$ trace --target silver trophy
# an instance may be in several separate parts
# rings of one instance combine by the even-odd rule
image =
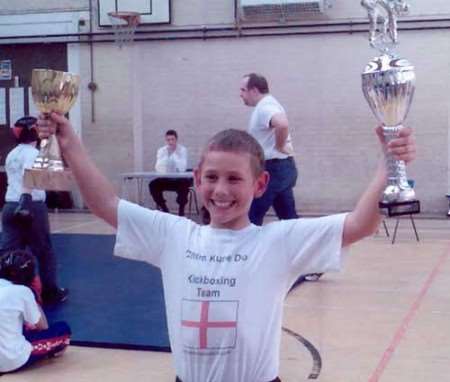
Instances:
[[[367,65],[362,75],[362,89],[365,97],[374,115],[382,125],[384,136],[387,142],[396,137],[408,113],[413,97],[415,89],[415,76],[414,67],[405,59],[399,58],[394,51],[397,41],[397,16],[408,10],[408,6],[404,0],[362,0],[361,4],[369,11],[370,29],[369,39],[371,46],[379,50],[380,55],[372,59]],[[420,203],[416,200],[415,193],[407,179],[404,161],[395,160],[392,155],[386,152],[385,154],[388,174],[388,183],[383,193],[380,203],[380,208],[387,208],[390,216],[414,213],[420,212]],[[381,27],[377,28],[380,21]]]

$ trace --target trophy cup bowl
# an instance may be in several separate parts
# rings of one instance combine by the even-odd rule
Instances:
[[[32,95],[33,101],[40,112],[47,115],[53,112],[64,114],[68,112],[75,102],[78,94],[80,79],[78,75],[66,72],[47,69],[34,69],[32,72]],[[58,191],[71,189],[73,183],[71,171],[63,166],[64,164],[56,137],[53,135],[46,139],[42,139],[40,146],[40,151],[33,165],[32,169],[26,169],[24,177],[24,183],[26,187]]]
[[[415,75],[414,68],[407,60],[384,54],[370,61],[362,74],[362,89],[365,97],[372,111],[377,119],[382,125],[384,137],[387,143],[397,136],[408,113],[413,97],[415,89]],[[421,204],[416,200],[415,193],[407,179],[404,161],[395,160],[391,154],[385,152],[388,176],[388,181],[380,202],[380,207],[388,209],[390,216],[411,213],[416,213]]]

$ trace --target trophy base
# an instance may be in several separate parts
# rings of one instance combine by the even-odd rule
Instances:
[[[391,184],[386,187],[382,195],[380,202],[384,204],[388,204],[395,203],[415,201],[416,197],[414,189],[409,186],[410,185],[401,186],[397,184]]]
[[[386,209],[389,217],[405,215],[409,215],[416,214],[420,213],[420,200],[411,200],[413,201],[391,202],[388,203],[384,202],[379,202],[379,209]]]
[[[69,169],[65,169],[61,171],[50,171],[46,169],[39,169],[34,168],[30,169],[26,169],[24,176],[24,185],[29,188],[46,190],[53,191],[68,191],[74,188],[74,182],[72,173]]]

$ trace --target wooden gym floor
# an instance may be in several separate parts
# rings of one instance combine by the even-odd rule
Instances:
[[[450,220],[440,219],[415,219],[421,242],[416,241],[409,219],[402,219],[394,245],[381,228],[378,234],[351,247],[342,273],[325,275],[319,281],[303,283],[286,298],[280,376],[284,382],[295,382],[315,380],[321,382],[413,382],[450,381]],[[171,363],[170,354],[142,351],[109,350],[71,346],[61,358],[48,361],[22,372],[1,377],[3,382],[89,382],[104,381],[113,382],[144,381],[173,382],[175,376]],[[51,213],[52,232],[111,234],[115,231],[89,213]],[[392,232],[395,221],[389,220],[386,224]]]

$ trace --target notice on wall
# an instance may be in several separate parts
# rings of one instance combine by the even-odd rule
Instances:
[[[12,78],[12,65],[11,60],[0,60],[0,80],[11,80]]]
[[[38,117],[39,113],[39,111],[33,101],[32,94],[32,88],[30,87],[28,87],[28,91],[29,109],[29,113],[27,113],[31,116]]]
[[[25,115],[24,106],[24,88],[19,87],[17,88],[9,88],[10,121],[12,127],[17,120]]]
[[[0,125],[6,125],[7,121],[6,116],[6,89],[4,88],[0,88]]]

